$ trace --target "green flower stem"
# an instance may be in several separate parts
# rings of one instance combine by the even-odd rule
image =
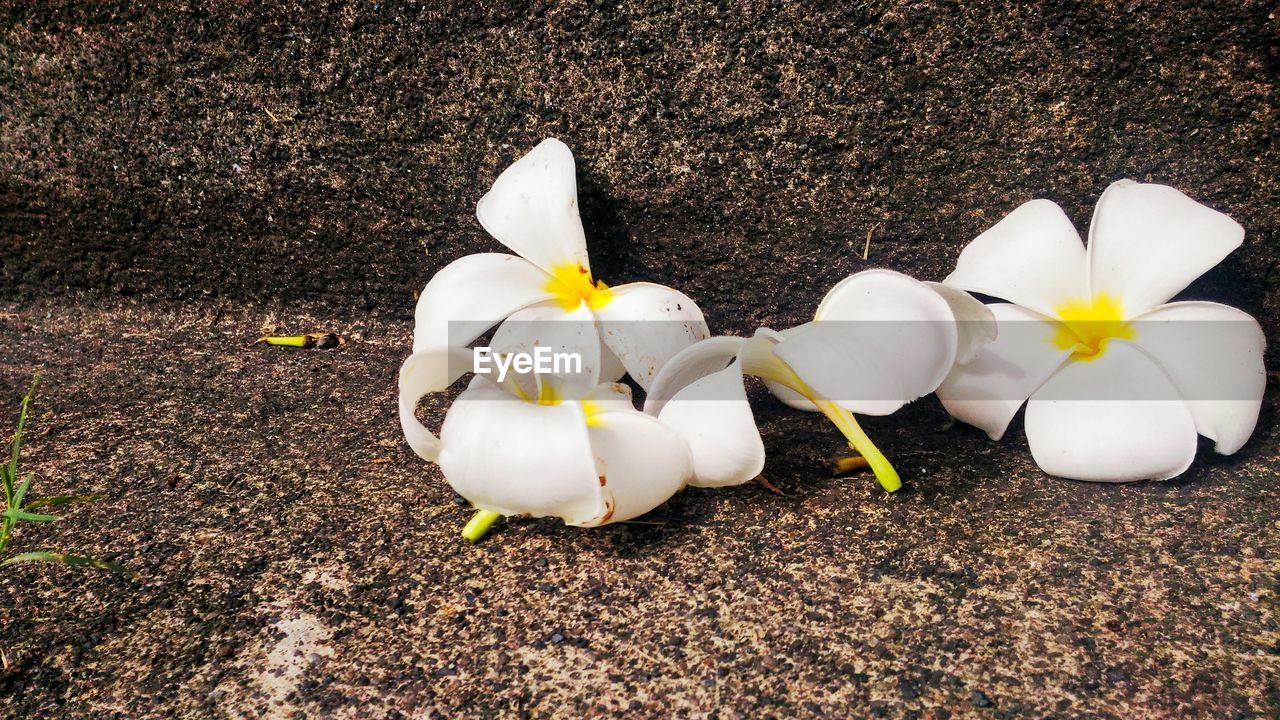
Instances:
[[[899,475],[887,459],[864,432],[850,411],[829,400],[813,401],[827,418],[832,421],[847,439],[851,447],[864,457],[881,485],[888,492],[898,491],[902,485]]]
[[[901,489],[901,480],[895,469],[864,432],[850,411],[829,400],[819,399],[820,395],[797,375],[792,368],[771,352],[764,360],[757,356],[743,361],[744,372],[779,383],[794,390],[812,402],[846,437],[851,447],[862,455],[884,489],[890,493]]]
[[[500,513],[483,510],[478,510],[476,513],[466,525],[462,531],[461,536],[474,543],[485,537],[495,522],[502,517]]]
[[[269,336],[262,339],[267,343],[276,346],[297,347],[302,348],[307,346],[308,337],[304,335],[299,336]]]

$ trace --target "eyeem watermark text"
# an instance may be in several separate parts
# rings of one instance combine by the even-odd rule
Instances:
[[[549,348],[538,346],[530,353],[525,352],[495,353],[488,347],[474,347],[472,372],[485,375],[492,374],[496,368],[498,382],[503,382],[509,370],[513,369],[519,374],[529,373],[566,375],[571,374],[578,374],[582,372],[582,359],[580,354],[569,352],[556,352]]]

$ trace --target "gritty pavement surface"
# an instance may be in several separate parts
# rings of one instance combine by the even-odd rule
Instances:
[[[0,583],[8,668],[0,678],[9,717],[391,717],[657,715],[1007,717],[1273,717],[1279,712],[1280,612],[1274,392],[1256,438],[1232,459],[1205,452],[1188,473],[1174,481],[1110,487],[1050,479],[1032,465],[1020,430],[998,445],[970,427],[950,427],[936,399],[922,400],[891,419],[868,419],[866,425],[906,478],[906,487],[890,497],[866,474],[834,478],[825,463],[840,450],[840,436],[823,419],[786,410],[758,391],[755,404],[771,456],[765,474],[785,496],[753,484],[726,490],[686,490],[640,523],[583,531],[548,521],[513,521],[474,547],[457,536],[469,513],[431,467],[407,450],[398,431],[392,378],[410,340],[404,323],[330,326],[318,317],[291,316],[289,327],[334,329],[364,337],[333,351],[300,351],[252,345],[259,324],[285,320],[236,310],[160,312],[138,305],[96,310],[43,306],[16,310],[0,324],[1,375],[10,409],[32,372],[42,376],[25,466],[39,475],[36,493],[97,492],[103,500],[67,512],[63,524],[22,528],[15,549],[58,548],[106,555],[140,573],[135,582],[107,574],[34,566],[6,569]],[[423,404],[438,422],[444,401]]]
[[[7,424],[33,375],[42,377],[26,461],[38,495],[93,491],[103,499],[66,510],[64,522],[20,529],[13,550],[51,548],[106,555],[138,571],[138,578],[28,565],[0,571],[0,718],[409,718],[510,716],[1263,718],[1280,716],[1275,376],[1255,438],[1230,459],[1202,448],[1193,469],[1173,482],[1104,487],[1049,479],[1031,464],[1019,422],[1001,444],[948,419],[932,397],[865,425],[905,476],[906,488],[888,496],[866,475],[833,478],[825,465],[841,444],[828,423],[756,397],[777,496],[758,486],[682,492],[647,521],[586,531],[533,520],[511,522],[474,547],[456,536],[468,513],[437,473],[405,448],[394,413],[396,367],[408,352],[414,294],[447,260],[500,247],[475,223],[473,205],[502,167],[546,136],[573,147],[594,271],[610,285],[643,279],[675,285],[697,300],[717,333],[804,322],[828,287],[850,272],[880,265],[939,281],[968,241],[1026,199],[1052,197],[1086,231],[1094,199],[1116,178],[1169,183],[1243,223],[1246,244],[1185,294],[1230,303],[1258,317],[1271,340],[1268,367],[1280,367],[1277,256],[1280,228],[1280,23],[1273,2],[1210,0],[1099,2],[631,2],[155,4],[74,0],[0,8],[0,409]],[[252,344],[265,324],[287,331],[338,330],[353,340],[335,351],[289,351]],[[440,398],[422,405],[438,421]]]

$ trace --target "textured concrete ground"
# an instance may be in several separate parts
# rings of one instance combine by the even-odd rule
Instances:
[[[840,443],[825,422],[758,400],[777,496],[757,487],[681,493],[647,524],[581,531],[542,521],[515,522],[476,547],[455,536],[467,514],[435,472],[403,447],[393,411],[395,369],[408,350],[413,291],[449,259],[496,246],[473,221],[473,204],[502,166],[546,135],[563,138],[579,155],[583,212],[596,273],[611,284],[644,278],[678,286],[699,301],[717,332],[801,322],[837,278],[873,265],[940,280],[967,240],[1030,197],[1057,198],[1083,228],[1100,190],[1120,176],[1169,183],[1241,220],[1247,243],[1188,293],[1241,306],[1277,337],[1280,23],[1270,2],[947,3],[668,3],[545,3],[142,6],[109,2],[12,5],[0,10],[0,381],[7,418],[33,375],[42,375],[27,459],[38,493],[101,492],[103,500],[14,536],[14,550],[53,547],[109,555],[139,571],[138,580],[44,566],[0,570],[0,717],[431,717],[587,715],[990,717],[1272,717],[1280,715],[1275,390],[1252,442],[1231,459],[1207,453],[1178,481],[1110,488],[1048,479],[1031,464],[1019,429],[1000,445],[947,419],[932,398],[867,426],[908,480],[903,492],[888,497],[866,476],[832,478],[823,465]],[[337,351],[291,352],[251,345],[264,323],[295,331],[335,329],[359,338]]]
[[[995,445],[970,427],[944,430],[945,414],[933,399],[867,425],[907,478],[905,490],[888,497],[868,475],[832,479],[823,464],[841,439],[822,419],[784,411],[761,396],[757,404],[772,456],[765,473],[787,496],[776,496],[755,485],[720,491],[687,490],[650,517],[661,525],[621,525],[588,532],[545,521],[516,521],[476,547],[458,539],[468,513],[436,473],[404,448],[395,419],[392,377],[409,339],[403,323],[365,323],[366,339],[334,351],[295,352],[250,345],[261,322],[329,328],[322,318],[273,316],[236,309],[162,312],[132,305],[106,311],[39,305],[4,320],[0,340],[9,350],[0,371],[12,398],[32,371],[44,377],[27,456],[42,493],[96,491],[106,496],[54,528],[23,529],[17,548],[58,547],[110,555],[141,573],[137,581],[57,568],[6,569],[0,587],[8,668],[0,685],[9,716],[351,717],[534,715],[580,716],[627,711],[639,715],[912,715],[1159,717],[1275,716],[1279,649],[1274,402],[1269,403],[1263,432],[1235,459],[1207,455],[1177,482],[1114,487],[1051,480],[1031,465],[1022,438]]]

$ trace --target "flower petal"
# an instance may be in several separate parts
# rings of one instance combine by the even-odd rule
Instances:
[[[536,373],[543,384],[551,387],[555,398],[578,398],[599,384],[602,360],[600,356],[601,342],[594,316],[585,303],[581,303],[574,310],[565,311],[557,301],[544,301],[513,313],[495,332],[489,347],[492,353],[524,353],[532,356],[540,348],[546,348],[549,365],[557,360],[556,354],[565,355],[561,369],[551,367],[549,372],[530,370],[520,380],[520,386],[526,390],[535,386],[531,381]],[[508,373],[520,374],[512,366]],[[496,366],[492,379],[497,381]],[[569,362],[573,357],[577,357],[577,363]]]
[[[1000,327],[995,341],[981,347],[976,357],[967,363],[957,364],[936,392],[948,412],[958,419],[986,431],[994,441],[1001,439],[1014,415],[1032,393],[1066,362],[1072,349],[1061,350],[1051,341],[1058,325],[1047,318],[1017,305],[1001,303],[988,306]]]
[[[551,278],[536,266],[521,258],[501,253],[483,253],[463,256],[437,272],[421,293],[415,311],[414,352],[436,347],[468,345],[492,326],[517,310],[553,296],[544,288]]]
[[[958,258],[956,268],[943,282],[953,287],[989,295],[1030,308],[1053,317],[1056,307],[1066,301],[1087,297],[1088,277],[1086,251],[1077,231],[1058,205],[1048,200],[1038,199],[1023,204],[968,244]]]
[[[936,282],[923,282],[926,286],[938,293],[947,303],[956,321],[958,337],[956,363],[967,362],[975,358],[984,346],[995,339],[998,331],[995,317],[987,306],[974,298],[966,292]]]
[[[608,347],[603,336],[600,336],[600,355],[601,359],[600,382],[616,382],[622,378],[627,372],[626,368],[614,352]]]
[[[1181,302],[1164,305],[1135,319],[1135,336],[1132,342],[1151,357],[1167,373],[1191,412],[1198,432],[1216,441],[1216,452],[1231,455],[1246,442],[1256,426],[1266,382],[1264,362],[1265,336],[1256,320],[1238,309],[1210,302]]]
[[[687,443],[693,462],[693,478],[689,484],[702,487],[735,485],[747,482],[759,475],[765,463],[765,450],[747,398],[741,366],[734,364],[697,380],[682,389],[663,405],[658,417]]]
[[[834,288],[820,304],[815,321],[795,328],[773,350],[816,394],[817,398],[833,401],[852,412],[873,415],[890,414],[906,403],[935,390],[954,365],[958,341],[954,316],[943,297],[915,279],[888,270],[870,270],[848,277]]]
[[[618,412],[606,412],[592,416],[589,426],[590,441],[596,458],[598,478],[608,508],[604,515],[583,525],[598,525],[632,519],[650,511],[682,489],[692,472],[688,449],[675,432],[653,417],[633,410]]]
[[[471,369],[472,350],[464,348],[437,347],[429,350],[414,353],[402,364],[399,375],[399,390],[398,413],[402,429],[408,443],[417,455],[431,462],[437,462],[441,441],[416,419],[417,403],[427,394],[443,391]]]
[[[1057,476],[1088,481],[1115,482],[1171,478],[1184,472],[1194,459],[1197,443],[1194,419],[1165,373],[1145,354],[1125,341],[1113,339],[1104,352],[1091,361],[1070,361],[1030,397],[1025,420],[1026,434],[1034,460],[1045,472]]]
[[[595,309],[605,343],[613,351],[635,381],[647,390],[659,370],[676,354],[693,344],[708,337],[709,333],[703,314],[695,303],[683,293],[662,285],[642,282],[622,285],[610,290],[612,296],[608,303]]]
[[[583,396],[581,401],[585,408],[590,403],[595,405],[599,410],[612,412],[621,411],[635,411],[633,396],[630,386],[615,382],[606,382],[598,385]]]
[[[1122,180],[1110,185],[1098,201],[1091,226],[1088,252],[1092,295],[1106,293],[1121,300],[1127,317],[1133,317],[1167,301],[1198,277],[1216,265],[1243,242],[1244,229],[1228,216],[1198,203],[1172,187]]]
[[[442,449],[438,458],[442,473],[454,489],[478,508],[508,515],[561,518],[570,525],[595,524],[608,510],[598,477],[583,411],[576,401],[545,405],[521,401],[479,375],[470,387],[458,397],[450,409],[441,432]]]
[[[568,264],[576,264],[589,271],[590,267],[578,207],[574,158],[568,147],[557,139],[546,139],[500,174],[489,191],[477,204],[477,217],[484,228],[505,246],[549,273]]]
[[[819,412],[819,408],[797,391],[776,380],[766,378],[762,378],[764,385],[774,396],[786,405],[794,409],[807,412]],[[764,326],[756,330],[755,336],[774,345],[786,338],[787,334],[796,328],[791,328],[778,332]],[[757,344],[755,350],[763,350],[764,346]],[[770,345],[768,353],[772,354],[772,349]]]
[[[733,360],[746,340],[740,337],[716,336],[691,345],[675,355],[662,367],[647,391],[644,410],[648,414],[656,416],[661,412],[665,404],[680,391],[697,380],[723,369]]]

